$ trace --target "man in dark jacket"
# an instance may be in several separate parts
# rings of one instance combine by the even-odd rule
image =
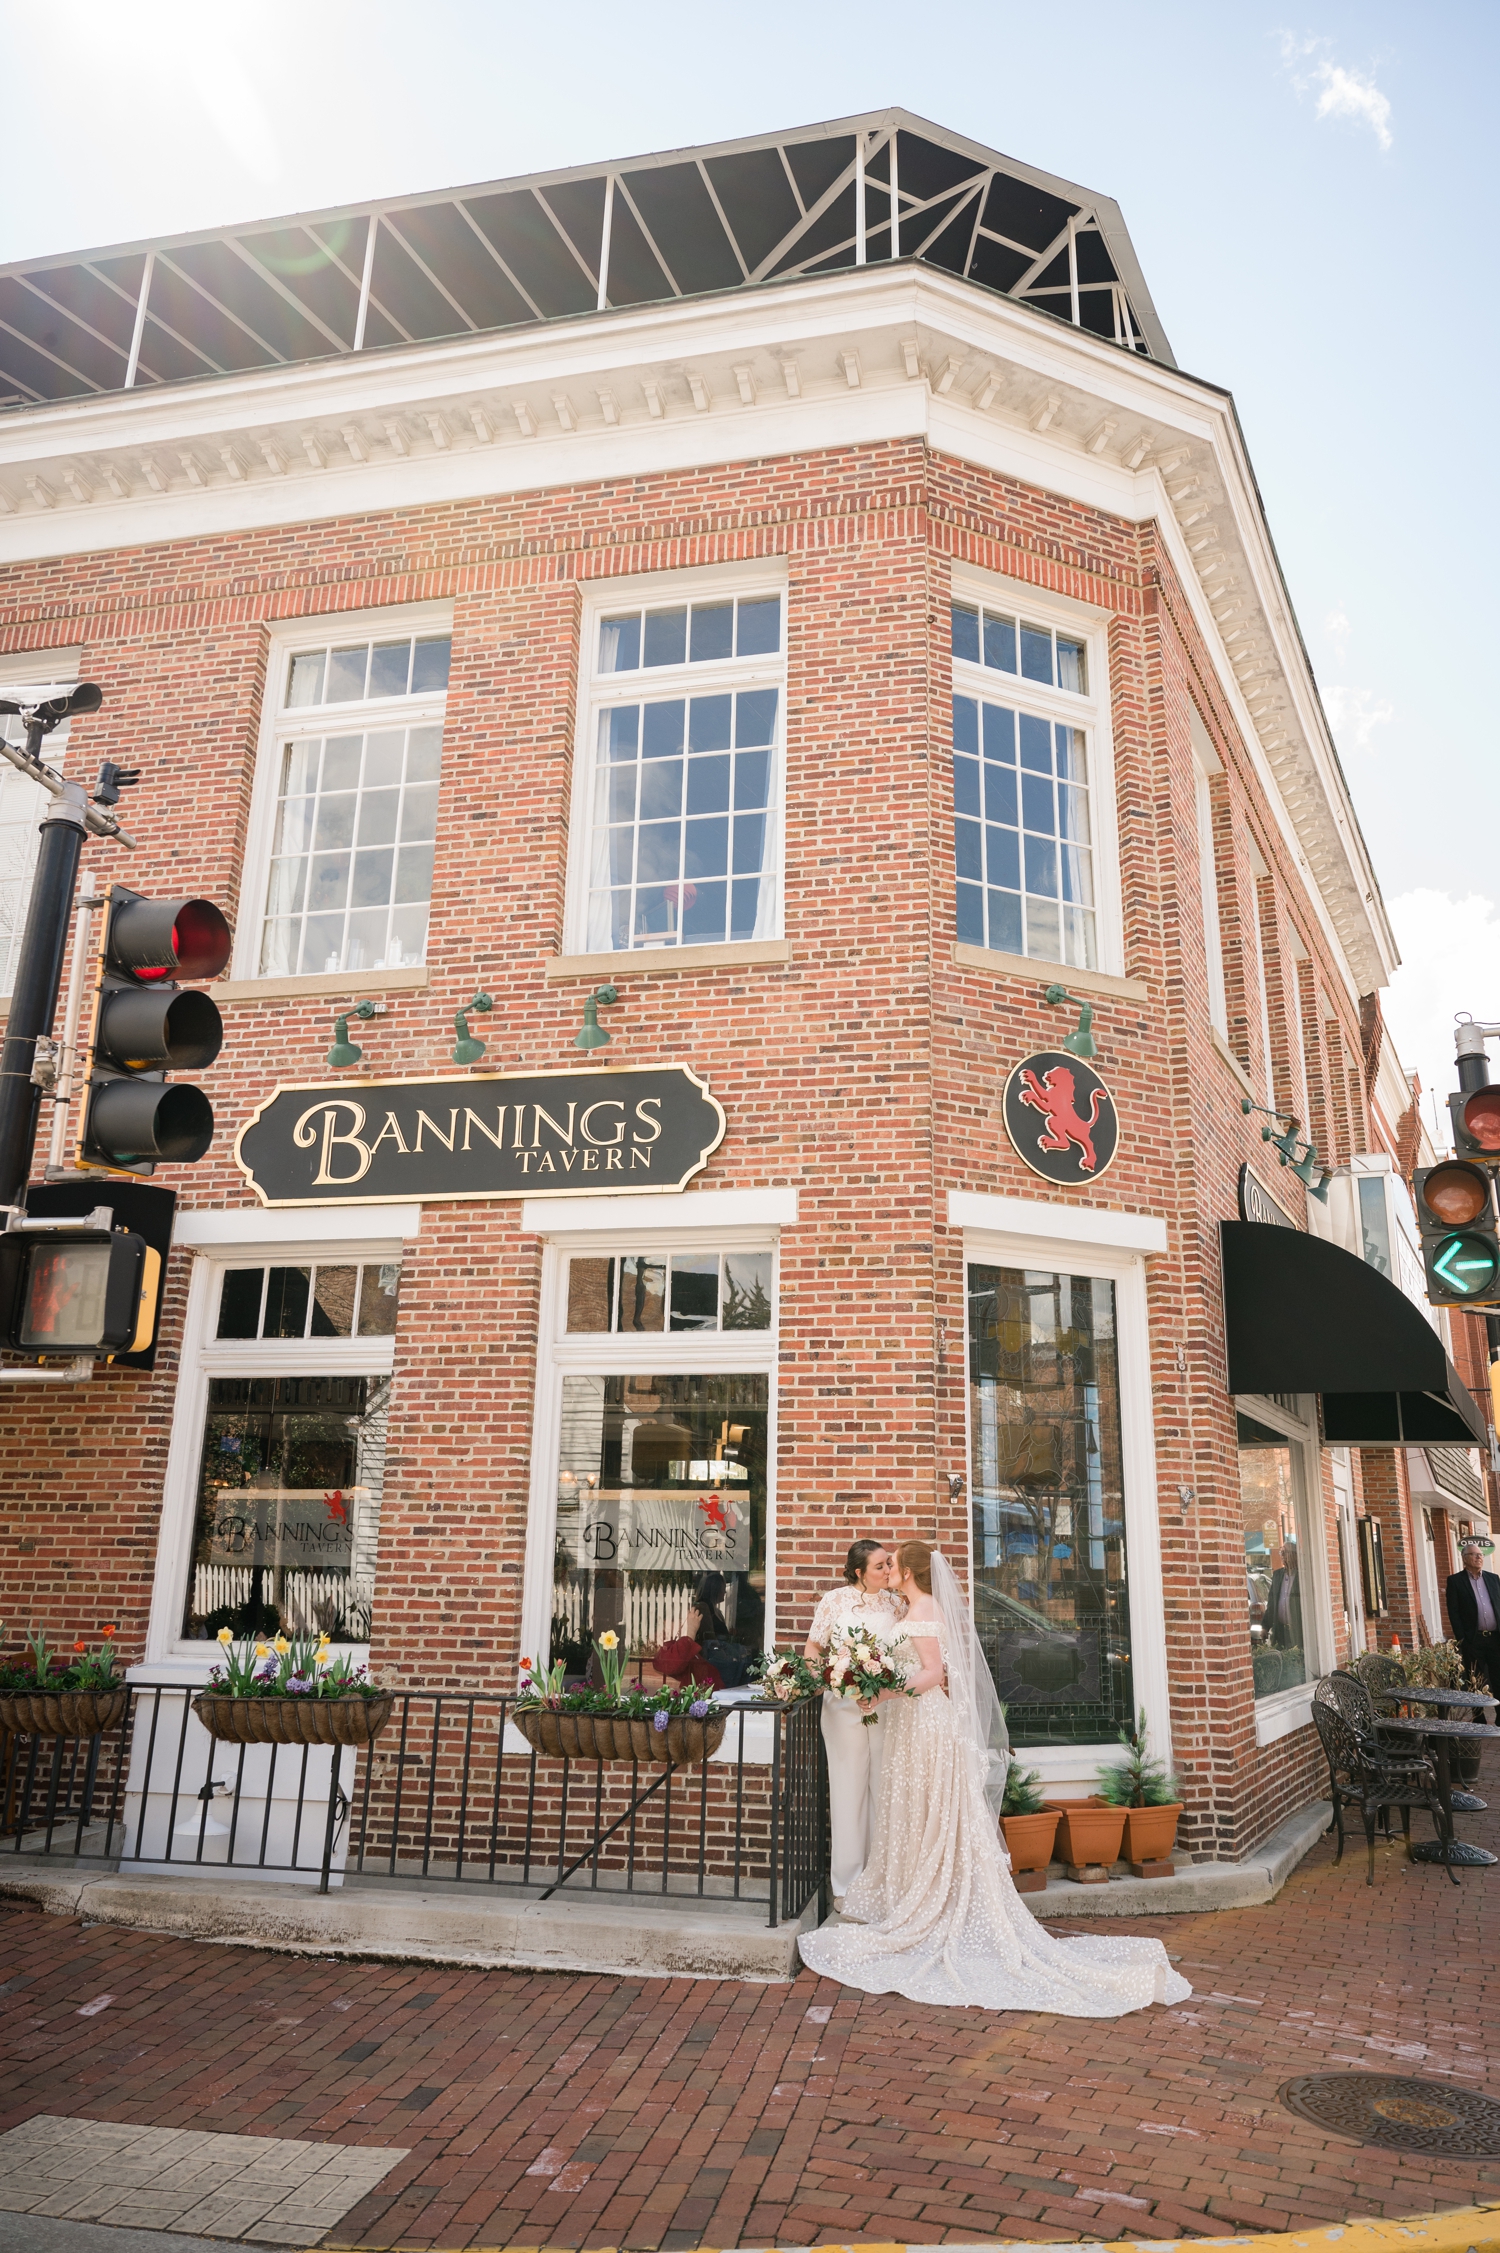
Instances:
[[[1500,1697],[1500,1576],[1483,1569],[1485,1553],[1478,1542],[1464,1542],[1461,1551],[1462,1570],[1448,1578],[1445,1592],[1450,1626],[1467,1665],[1480,1687],[1487,1686]]]
[[[1296,1542],[1289,1538],[1282,1543],[1282,1561],[1273,1574],[1267,1600],[1264,1623],[1268,1642],[1275,1647],[1300,1649],[1302,1645],[1301,1590]]]

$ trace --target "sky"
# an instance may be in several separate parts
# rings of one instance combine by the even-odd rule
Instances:
[[[0,262],[788,127],[895,104],[1118,200],[1179,365],[1233,390],[1290,590],[1404,958],[1385,1007],[1402,1058],[1432,1088],[1452,1085],[1452,1016],[1500,1017],[1497,707],[1470,695],[1466,671],[1490,645],[1500,451],[1493,442],[1493,370],[1500,317],[1487,153],[1500,77],[1500,10],[1489,4],[1224,6],[1073,0],[1066,11],[998,0],[762,1],[752,10],[657,0],[644,12],[579,0],[560,11],[498,0],[215,0],[0,0],[0,51],[7,57],[7,162],[0,189]]]

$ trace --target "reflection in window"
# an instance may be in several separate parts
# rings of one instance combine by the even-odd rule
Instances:
[[[441,754],[441,725],[433,723],[297,739],[281,745],[272,857],[259,971],[267,976],[404,967],[424,962],[431,890]]]
[[[620,1257],[574,1256],[568,1266],[567,1332],[648,1333],[670,1331],[766,1330],[771,1327],[772,1257],[770,1251],[724,1252],[629,1253]]]
[[[967,943],[1079,967],[1097,966],[1094,860],[1085,731],[963,695],[953,698],[955,840],[958,938]]]
[[[779,691],[758,689],[614,707],[600,715],[595,773],[590,878],[589,945],[593,949],[751,939],[761,930],[769,901],[769,810]]]
[[[1086,651],[1082,639],[986,607],[959,604],[951,608],[952,653],[956,660],[977,664],[1024,679],[1078,693],[1087,692]]]
[[[1301,1684],[1308,1679],[1304,1639],[1303,1590],[1298,1554],[1296,1504],[1291,1444],[1267,1428],[1240,1416],[1239,1465],[1249,1632],[1255,1695],[1258,1699]]]
[[[226,1625],[236,1637],[327,1633],[334,1642],[363,1642],[370,1639],[390,1385],[388,1377],[211,1378],[205,1423],[191,1573],[182,1633],[190,1639],[211,1639]]]
[[[1109,1742],[1134,1715],[1114,1287],[1107,1279],[978,1265],[968,1268],[975,1620],[1017,1745]]]
[[[216,1335],[219,1339],[316,1338],[391,1336],[395,1333],[400,1275],[399,1263],[321,1264],[227,1269],[223,1278]]]
[[[553,1592],[552,1657],[581,1675],[593,1639],[610,1627],[620,1633],[630,1656],[645,1658],[684,1630],[687,1605],[703,1573],[722,1573],[727,1588],[720,1605],[731,1649],[743,1659],[762,1648],[765,1622],[765,1560],[769,1378],[765,1375],[568,1375],[563,1378]],[[741,1669],[732,1656],[724,1678]]]

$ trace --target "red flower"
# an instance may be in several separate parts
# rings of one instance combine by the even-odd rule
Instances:
[[[76,1641],[72,1647],[75,1652],[82,1653],[86,1651],[86,1644],[82,1639]]]
[[[103,1627],[101,1631],[103,1638],[107,1640],[113,1637],[117,1631],[117,1624],[111,1624]]]

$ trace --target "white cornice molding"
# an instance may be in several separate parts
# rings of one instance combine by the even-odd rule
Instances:
[[[908,438],[1133,522],[1156,520],[1233,714],[1346,985],[1356,994],[1385,984],[1399,957],[1280,574],[1229,395],[928,267],[880,267],[415,347],[29,409],[0,419],[0,565]]]

